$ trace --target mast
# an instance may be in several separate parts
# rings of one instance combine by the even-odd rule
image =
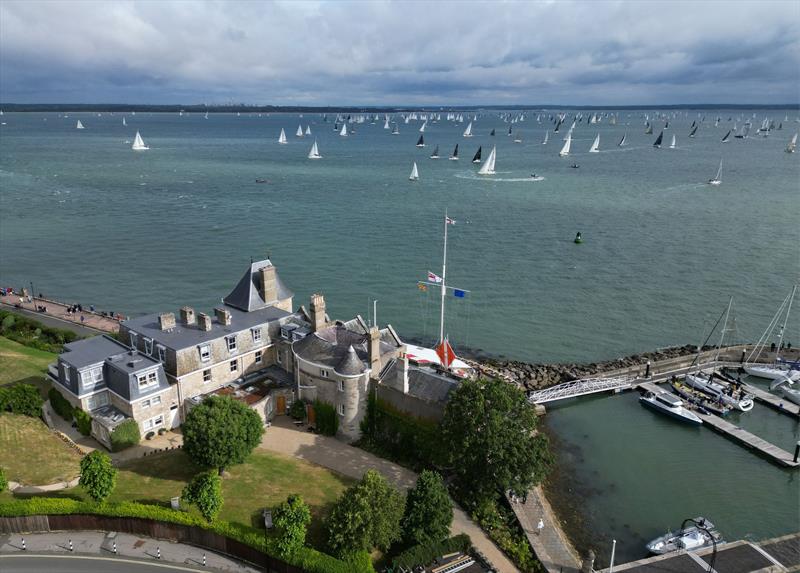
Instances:
[[[444,344],[444,317],[445,305],[446,283],[446,266],[447,244],[447,235],[448,219],[447,212],[446,210],[444,221],[444,236],[443,259],[442,271],[441,294],[440,323],[440,342]],[[447,352],[446,346],[444,351]]]
[[[784,335],[788,322],[793,300],[797,289],[797,285],[795,283],[789,300],[784,322],[781,326],[775,358],[775,362],[777,362],[780,355],[781,347]]]
[[[717,362],[719,358],[719,354],[724,341],[724,338],[727,331],[727,326],[733,300],[733,296],[730,296],[729,303],[726,311],[722,331],[721,329],[720,341],[719,341],[715,355],[714,361]]]

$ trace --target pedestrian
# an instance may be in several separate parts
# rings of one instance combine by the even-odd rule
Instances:
[[[85,322],[85,318],[83,314],[82,313],[80,317],[81,323],[84,323]]]
[[[541,533],[544,527],[544,524],[543,519],[540,518],[537,525],[537,535],[541,535]]]

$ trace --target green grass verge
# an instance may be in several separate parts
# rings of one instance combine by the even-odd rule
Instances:
[[[46,374],[48,365],[56,360],[56,354],[25,346],[0,335],[0,385],[15,383],[29,383],[37,386],[44,396],[51,383],[47,382]]]

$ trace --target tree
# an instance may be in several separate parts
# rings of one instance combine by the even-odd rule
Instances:
[[[449,462],[457,479],[457,484],[465,499],[473,503],[494,499],[500,494],[509,491],[522,495],[544,477],[551,460],[545,436],[536,433],[536,416],[523,391],[507,382],[496,380],[464,380],[450,396],[441,425],[441,431]]]
[[[117,470],[113,467],[111,459],[106,453],[96,450],[84,456],[80,463],[80,478],[79,485],[84,488],[89,496],[97,502],[103,502],[112,492],[116,483]]]
[[[118,452],[139,443],[141,438],[138,423],[132,419],[126,419],[112,430],[110,436],[111,448],[113,452]]]
[[[222,481],[218,474],[214,471],[209,471],[196,474],[192,479],[184,488],[182,492],[182,497],[186,502],[196,505],[199,511],[208,522],[212,522],[218,514],[223,504],[222,487]]]
[[[8,482],[4,472],[2,468],[0,468],[0,493],[1,493],[6,490],[8,486]]]
[[[264,431],[263,424],[258,414],[244,404],[229,397],[210,396],[200,404],[191,409],[182,428],[183,434],[184,450],[192,460],[202,467],[218,469],[221,476],[225,468],[243,462],[259,443]]]
[[[414,487],[408,492],[405,512],[402,522],[402,529],[405,540],[410,544],[424,544],[440,542],[449,536],[450,527],[453,517],[452,503],[447,490],[440,474],[434,471],[424,470],[420,474]]]
[[[358,551],[370,551],[375,547],[385,551],[395,541],[399,540],[401,536],[400,524],[404,509],[404,497],[386,481],[384,477],[375,470],[368,470],[359,483],[349,488],[334,505],[327,523],[330,548],[339,556],[344,557]]]
[[[303,500],[299,494],[292,494],[281,504],[277,507],[273,515],[273,522],[278,532],[277,546],[280,554],[284,556],[293,554],[304,545],[308,526],[311,520],[311,515],[309,507]]]

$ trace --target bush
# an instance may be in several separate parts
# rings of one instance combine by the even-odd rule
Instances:
[[[10,386],[0,387],[0,412],[7,411],[18,414],[34,417],[40,417],[43,400],[37,387],[29,384],[15,384]]]
[[[448,537],[453,516],[452,502],[440,474],[424,469],[420,474],[414,487],[408,492],[404,517],[402,523],[404,538],[409,544],[423,544],[440,542]]]
[[[329,436],[335,436],[338,430],[338,416],[333,405],[317,400],[313,403],[317,429],[321,434]]]
[[[0,331],[4,336],[21,344],[42,350],[57,353],[61,352],[65,343],[71,342],[79,338],[73,331],[49,327],[33,319],[4,310],[0,310]]]
[[[113,452],[117,452],[139,443],[141,438],[138,425],[134,419],[127,419],[115,428],[110,435],[111,449]]]
[[[276,541],[279,552],[283,556],[296,553],[305,543],[307,528],[311,520],[311,510],[298,494],[292,494],[280,505],[275,510],[273,520],[277,533]]]
[[[94,450],[82,458],[80,464],[81,471],[79,484],[91,498],[98,502],[104,501],[112,492],[116,484],[116,477],[117,471],[112,464],[111,458],[106,454],[98,450]]]
[[[73,417],[73,407],[67,399],[55,388],[51,387],[48,392],[48,396],[51,406],[55,412],[67,421],[71,421]]]
[[[90,435],[92,426],[92,419],[90,415],[86,412],[78,408],[74,408],[74,415],[78,431],[83,435],[86,436]]]
[[[444,555],[456,552],[461,552],[466,553],[471,547],[471,542],[469,536],[465,534],[460,534],[443,541],[417,545],[410,547],[394,558],[392,562],[393,568],[397,568],[412,569],[417,566],[426,566],[433,562],[433,560]]]
[[[223,503],[221,478],[213,471],[199,473],[193,477],[191,481],[185,486],[182,492],[182,496],[187,502],[196,505],[200,512],[208,522],[212,522],[216,517],[221,509]]]
[[[295,400],[291,405],[289,409],[288,413],[293,419],[298,420],[303,420],[306,415],[306,404],[301,400]]]
[[[8,486],[8,482],[6,477],[2,468],[0,468],[0,493],[1,493],[6,490]]]
[[[155,436],[155,432],[154,431],[150,431],[145,435],[145,439],[149,441],[150,440]]]

